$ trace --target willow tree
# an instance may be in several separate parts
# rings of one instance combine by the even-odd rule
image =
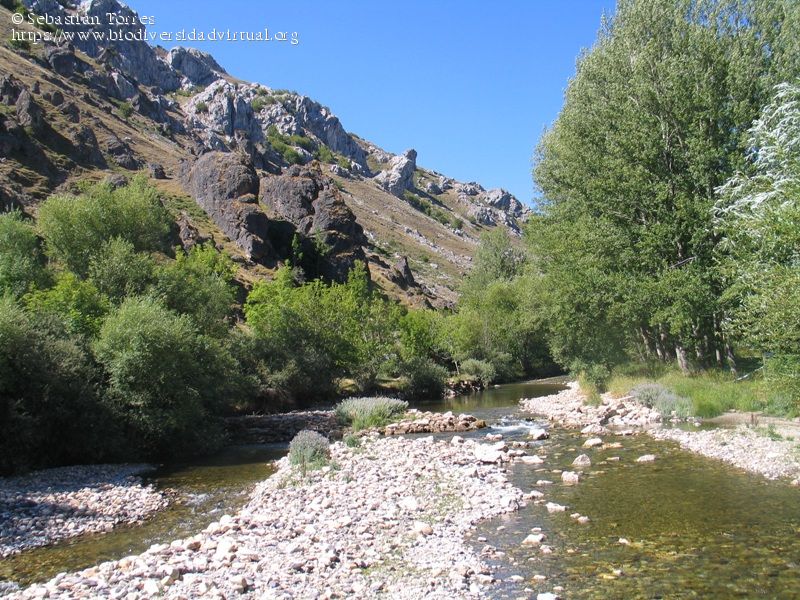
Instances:
[[[767,100],[775,84],[799,73],[800,55],[795,51],[800,34],[800,4],[787,0],[620,0],[615,17],[603,21],[595,46],[579,58],[576,74],[568,85],[562,110],[538,148],[533,175],[542,193],[541,214],[528,231],[552,319],[551,346],[561,362],[592,359],[583,348],[592,348],[596,361],[611,362],[632,351],[666,360],[676,359],[684,371],[723,360],[726,342],[720,298],[723,284],[714,264],[714,250],[719,241],[711,220],[716,188],[743,165],[748,128]]]

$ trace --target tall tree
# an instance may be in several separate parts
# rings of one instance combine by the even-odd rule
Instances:
[[[614,17],[603,21],[595,46],[579,58],[576,75],[567,88],[563,110],[538,147],[534,176],[543,194],[540,218],[534,220],[528,233],[548,297],[557,304],[553,313],[570,315],[571,323],[551,329],[551,344],[562,363],[578,357],[587,338],[600,332],[607,343],[598,360],[610,362],[623,350],[677,360],[683,370],[722,360],[725,341],[721,326],[724,316],[718,300],[724,284],[715,268],[715,248],[720,241],[711,221],[716,189],[743,163],[748,128],[768,98],[774,85],[800,72],[795,40],[800,39],[800,4],[787,0],[621,0]]]

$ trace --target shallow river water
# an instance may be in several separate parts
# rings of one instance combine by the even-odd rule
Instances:
[[[511,480],[524,491],[542,490],[546,500],[569,506],[566,512],[549,514],[544,505],[530,504],[522,510],[481,524],[471,539],[477,550],[488,544],[507,554],[493,560],[503,581],[496,589],[497,598],[530,597],[525,589],[540,592],[562,585],[564,598],[800,598],[800,490],[683,451],[670,442],[656,442],[648,436],[603,436],[604,441],[621,442],[622,449],[582,450],[583,437],[574,431],[550,428],[551,438],[540,442],[547,457],[543,465],[513,465]],[[211,521],[243,504],[253,484],[272,473],[271,461],[285,453],[285,446],[234,447],[211,460],[193,464],[168,466],[150,476],[160,488],[175,490],[181,500],[141,526],[121,528],[105,535],[88,536],[0,561],[0,577],[24,583],[48,578],[61,571],[77,569],[144,550],[153,543],[167,542],[202,530]],[[561,389],[558,380],[495,387],[479,394],[418,404],[421,409],[470,413],[489,422],[490,429],[461,435],[481,438],[488,432],[504,434],[505,441],[524,440],[530,426],[549,427],[545,421],[519,410],[519,398],[550,394]],[[573,470],[569,463],[580,453],[590,454],[593,463],[578,486],[562,485],[559,469]],[[541,527],[553,552],[545,555],[537,548],[520,544],[533,527]],[[656,454],[655,463],[637,463],[635,459],[644,454]],[[589,523],[580,524],[569,516],[575,512],[590,517]],[[553,485],[537,485],[538,480],[551,480]],[[523,577],[523,581],[508,581],[514,575]]]

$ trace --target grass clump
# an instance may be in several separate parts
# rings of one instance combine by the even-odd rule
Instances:
[[[119,104],[119,112],[122,118],[126,120],[132,116],[133,112],[133,108],[131,104],[127,102],[123,102]]]
[[[631,394],[637,401],[650,408],[657,410],[663,417],[668,418],[672,416],[680,418],[686,418],[692,415],[694,410],[693,403],[687,398],[679,396],[663,386],[656,383],[645,383],[637,386],[631,390]]]
[[[337,405],[335,411],[340,422],[351,426],[354,431],[386,425],[394,418],[403,414],[408,409],[408,403],[399,399],[384,397],[363,397],[359,398],[348,398]]]
[[[195,108],[196,113],[203,114],[207,113],[208,111],[208,104],[203,101],[201,101],[196,103]]]
[[[309,470],[320,468],[328,464],[330,460],[329,442],[327,438],[315,431],[307,430],[302,430],[296,434],[289,444],[289,458],[290,464],[300,467],[303,473]]]
[[[608,382],[607,389],[615,396],[627,395],[639,385],[656,382],[675,395],[687,399],[692,403],[691,414],[703,418],[711,418],[730,410],[746,412],[760,411],[777,416],[793,416],[794,404],[790,402],[766,380],[756,376],[745,380],[737,381],[730,372],[722,370],[710,370],[685,377],[676,367],[662,366],[653,370],[645,365],[641,368],[623,367],[615,370]]]
[[[348,434],[350,435],[345,436],[343,440],[346,446],[350,448],[357,448],[361,446],[361,441],[359,437],[352,434]]]

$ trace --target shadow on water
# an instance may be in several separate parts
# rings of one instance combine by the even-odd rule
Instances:
[[[274,472],[273,461],[282,457],[286,452],[286,445],[231,446],[218,454],[201,460],[165,465],[146,475],[146,481],[176,497],[171,506],[138,525],[117,527],[109,533],[80,536],[51,546],[33,549],[0,561],[0,577],[24,585],[49,579],[60,572],[76,570],[144,551],[153,544],[165,543],[197,533],[224,514],[233,512],[245,503],[254,484],[266,478]]]

